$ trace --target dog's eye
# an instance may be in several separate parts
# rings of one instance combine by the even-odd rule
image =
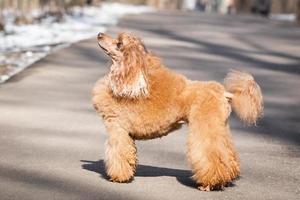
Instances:
[[[118,42],[117,45],[117,49],[120,49],[122,47],[122,43],[120,42]]]

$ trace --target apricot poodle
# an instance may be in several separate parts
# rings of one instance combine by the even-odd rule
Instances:
[[[96,110],[103,118],[109,137],[106,144],[105,159],[106,171],[111,180],[117,182],[127,182],[133,178],[137,163],[137,152],[134,140],[142,140],[158,138],[166,135],[172,131],[181,127],[182,123],[187,123],[189,127],[189,132],[187,144],[187,155],[193,174],[192,178],[198,185],[200,190],[208,191],[222,189],[239,176],[240,170],[239,159],[231,137],[228,121],[232,108],[242,121],[252,125],[262,115],[263,105],[262,96],[260,88],[251,75],[243,72],[232,71],[226,76],[224,86],[217,82],[211,81],[205,82],[189,80],[185,77],[165,67],[158,58],[148,51],[145,46],[139,38],[125,33],[120,34],[116,39],[100,32],[97,39],[99,45],[112,60],[110,71],[106,76],[98,81],[93,89],[92,96],[93,105]]]

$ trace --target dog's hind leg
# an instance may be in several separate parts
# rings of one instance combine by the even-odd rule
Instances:
[[[196,100],[192,105],[189,117],[189,128],[190,132],[188,136],[188,142],[187,144],[188,148],[187,155],[194,175],[192,177],[197,183],[200,189],[205,191],[222,189],[223,187],[227,185],[239,175],[239,164],[236,152],[233,145],[229,128],[227,121],[230,112],[230,108],[226,101],[213,94],[207,94],[204,101],[203,99]]]
[[[137,160],[135,143],[134,141],[125,130],[117,125],[107,124],[107,130],[109,134],[109,138],[107,141],[106,146],[105,157],[106,155],[105,162],[107,175],[109,176],[111,181],[118,182],[126,182],[130,181],[133,177],[135,172]]]

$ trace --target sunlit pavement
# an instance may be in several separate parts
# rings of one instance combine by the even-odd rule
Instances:
[[[300,191],[300,108],[300,29],[293,25],[276,23],[262,18],[246,16],[227,16],[190,13],[164,13],[146,14],[126,17],[115,27],[110,28],[109,32],[115,35],[119,32],[127,31],[141,36],[148,48],[161,57],[166,65],[194,80],[215,80],[222,81],[226,74],[231,68],[249,71],[253,74],[261,86],[264,94],[265,106],[265,117],[254,127],[246,127],[233,116],[231,121],[234,140],[240,154],[242,172],[240,179],[230,187],[221,192],[201,192],[195,189],[194,183],[189,179],[190,173],[185,156],[186,127],[161,139],[138,142],[139,165],[135,179],[131,183],[125,184],[110,183],[105,177],[103,161],[104,147],[106,136],[103,124],[92,108],[90,100],[90,92],[94,82],[108,71],[108,59],[97,46],[95,38],[76,44],[52,54],[15,77],[0,87],[0,199],[111,199],[288,199],[299,199]]]

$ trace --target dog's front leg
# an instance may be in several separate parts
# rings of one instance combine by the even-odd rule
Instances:
[[[106,145],[106,149],[105,153],[106,157],[105,162],[107,175],[109,176],[111,181],[118,182],[126,182],[130,181],[133,177],[135,172],[137,160],[136,155],[136,149],[134,140],[130,137],[128,132],[127,132],[122,128],[117,125],[111,123],[106,125],[109,136]]]

